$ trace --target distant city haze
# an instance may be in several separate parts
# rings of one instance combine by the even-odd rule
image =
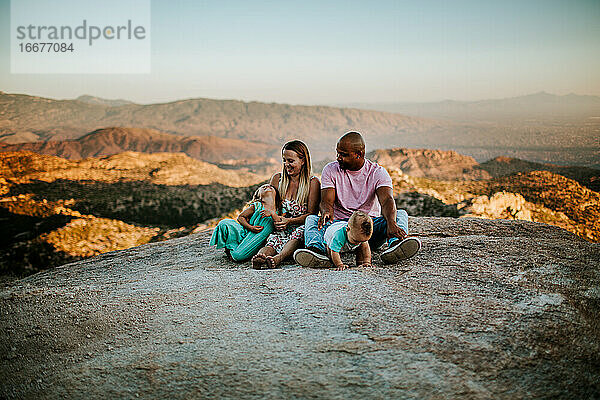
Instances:
[[[17,34],[11,30],[9,0],[0,0],[0,91],[71,100],[85,93],[109,99],[124,99],[144,104],[198,97],[298,104],[390,103],[493,99],[519,96],[545,91],[554,94],[600,95],[600,2],[595,0],[563,1],[513,1],[493,2],[471,1],[382,1],[373,3],[332,1],[316,2],[216,1],[196,2],[189,0],[177,2],[153,1],[151,13],[152,54],[151,73],[114,75],[90,74],[10,74],[10,36]],[[99,63],[112,63],[121,61],[98,59]]]

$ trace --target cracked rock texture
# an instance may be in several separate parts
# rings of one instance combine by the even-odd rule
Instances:
[[[211,231],[110,253],[43,272],[10,284],[0,291],[0,398],[205,398],[450,398],[600,398],[600,245],[588,242],[556,227],[524,221],[494,221],[469,218],[411,218],[411,230],[423,240],[423,250],[409,262],[383,267],[376,252],[373,267],[338,271],[307,269],[289,263],[278,270],[254,271],[246,264],[229,263],[221,252],[207,246]]]

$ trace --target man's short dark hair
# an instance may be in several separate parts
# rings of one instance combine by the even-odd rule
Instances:
[[[340,142],[343,141],[349,144],[353,151],[360,154],[364,156],[365,150],[365,143],[360,133],[356,131],[349,131],[342,136],[339,140]]]

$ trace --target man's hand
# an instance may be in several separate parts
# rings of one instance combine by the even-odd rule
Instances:
[[[321,230],[326,222],[333,222],[333,216],[328,212],[324,212],[326,213],[322,213],[319,219],[318,224],[318,230]]]
[[[321,190],[321,198],[320,211],[321,215],[318,222],[318,230],[321,230],[327,222],[333,222],[334,207],[335,195],[335,188],[326,188]]]
[[[390,238],[395,237],[401,240],[402,240],[407,237],[406,233],[403,229],[399,227],[395,221],[391,223],[388,222],[387,227],[387,237]]]
[[[253,225],[252,224],[249,228],[250,231],[254,233],[258,233],[262,231],[263,230],[263,226]]]
[[[397,225],[396,218],[397,211],[394,199],[393,198],[393,192],[391,187],[382,186],[375,190],[381,207],[381,214],[385,218],[387,225],[387,237],[390,238],[395,237],[402,240],[407,236],[407,233]]]

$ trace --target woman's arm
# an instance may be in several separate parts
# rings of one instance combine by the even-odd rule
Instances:
[[[310,180],[310,185],[308,199],[308,208],[307,210],[309,215],[312,214],[317,215],[319,210],[320,199],[321,193],[320,186],[320,182],[318,178],[314,177]]]
[[[255,210],[255,208],[254,204],[252,204],[241,212],[238,217],[237,220],[244,228],[252,232],[257,233],[261,231],[262,231],[263,227],[261,226],[256,226],[250,225],[248,221],[251,217],[253,214]]]

